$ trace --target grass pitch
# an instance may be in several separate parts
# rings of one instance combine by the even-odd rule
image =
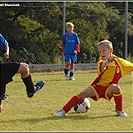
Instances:
[[[91,104],[90,108],[87,113],[78,114],[80,113],[75,113],[73,109],[69,112],[67,116],[58,118],[53,117],[53,115],[57,110],[61,109],[68,100],[74,95],[78,93],[90,85],[91,82],[96,78],[97,74],[95,71],[75,71],[75,81],[67,81],[65,80],[63,72],[49,72],[35,73],[31,73],[33,81],[34,83],[40,80],[44,80],[45,84],[43,88],[37,92],[33,98],[27,98],[25,87],[19,75],[14,75],[14,81],[8,84],[7,87],[8,100],[3,102],[3,111],[0,115],[0,131],[13,131],[24,132],[28,131],[35,132],[66,132],[66,131],[70,132],[74,131],[76,132],[83,131],[81,132],[110,131],[129,131],[133,132],[133,113],[132,108],[133,98],[132,100],[133,94],[133,76],[129,75],[122,78],[119,83],[123,93],[123,106],[124,110],[128,115],[128,117],[117,117],[115,112],[111,110],[115,107],[113,98],[110,102],[104,99],[100,99],[100,100],[96,102],[89,98]]]

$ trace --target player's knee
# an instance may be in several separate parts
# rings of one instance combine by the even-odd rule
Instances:
[[[85,89],[85,90],[79,93],[79,95],[82,99],[88,97],[90,97],[91,92],[87,89]]]
[[[116,84],[112,84],[111,86],[113,93],[117,93],[121,92],[121,91],[120,87]]]
[[[24,73],[29,73],[29,65],[25,63],[21,63],[22,69]]]

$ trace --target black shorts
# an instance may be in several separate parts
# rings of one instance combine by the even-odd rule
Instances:
[[[5,92],[4,88],[5,89],[6,88],[6,84],[14,80],[12,79],[14,75],[15,75],[19,68],[20,64],[21,63],[18,63],[14,62],[16,63],[9,62],[11,63],[8,62],[6,63],[0,63],[0,75],[1,73],[0,82],[0,88],[2,95],[4,91]]]

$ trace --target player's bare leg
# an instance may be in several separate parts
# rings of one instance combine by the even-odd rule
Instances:
[[[70,67],[70,80],[75,80],[74,75],[74,64],[75,63],[71,62]]]
[[[29,76],[30,75],[29,66],[25,63],[20,63],[20,66],[17,72],[18,73],[22,74],[21,75],[21,78],[25,78]]]
[[[22,74],[21,75],[21,77],[26,87],[27,95],[30,99],[34,94],[36,92],[42,88],[44,84],[44,81],[41,81],[37,82],[34,86],[30,73],[29,66],[25,63],[20,63],[20,66],[17,72],[18,73]]]
[[[0,101],[0,113],[2,111],[3,107],[2,108],[2,103]]]
[[[95,95],[95,94],[92,88],[89,87],[83,90],[83,91],[79,93],[79,96],[83,99],[89,97],[94,97]]]
[[[64,70],[66,80],[69,80],[68,74],[69,70],[70,62],[66,62]]]
[[[123,98],[121,88],[116,84],[111,84],[108,89],[107,95],[109,96],[107,97],[112,97],[113,95],[116,106],[115,104],[115,110],[117,114],[117,116],[127,116],[127,115],[123,110],[123,105],[122,107],[123,103]]]
[[[76,95],[73,96],[65,105],[61,110],[57,111],[58,112],[53,115],[56,117],[65,116],[66,115],[68,111],[70,111],[72,107],[73,107],[82,101],[84,98],[91,97],[95,96],[95,95],[94,91],[90,88],[88,88],[86,89],[80,93]]]

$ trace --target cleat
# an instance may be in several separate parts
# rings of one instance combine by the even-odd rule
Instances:
[[[39,90],[44,86],[44,81],[40,81],[35,84],[35,88],[34,93],[35,93]]]
[[[9,96],[7,94],[3,94],[2,100],[8,100],[7,96]]]
[[[66,80],[69,80],[69,78],[66,74],[65,76]]]
[[[69,78],[69,79],[74,81],[75,79],[73,76]]]
[[[30,93],[27,93],[28,97],[30,98],[39,90],[44,86],[44,81],[41,81],[37,82],[34,86],[34,92]]]
[[[54,117],[59,117],[66,116],[66,112],[62,109],[63,110],[56,111],[58,112],[54,114]]]
[[[116,110],[117,116],[126,116],[124,117],[128,116],[124,111],[120,111]]]

